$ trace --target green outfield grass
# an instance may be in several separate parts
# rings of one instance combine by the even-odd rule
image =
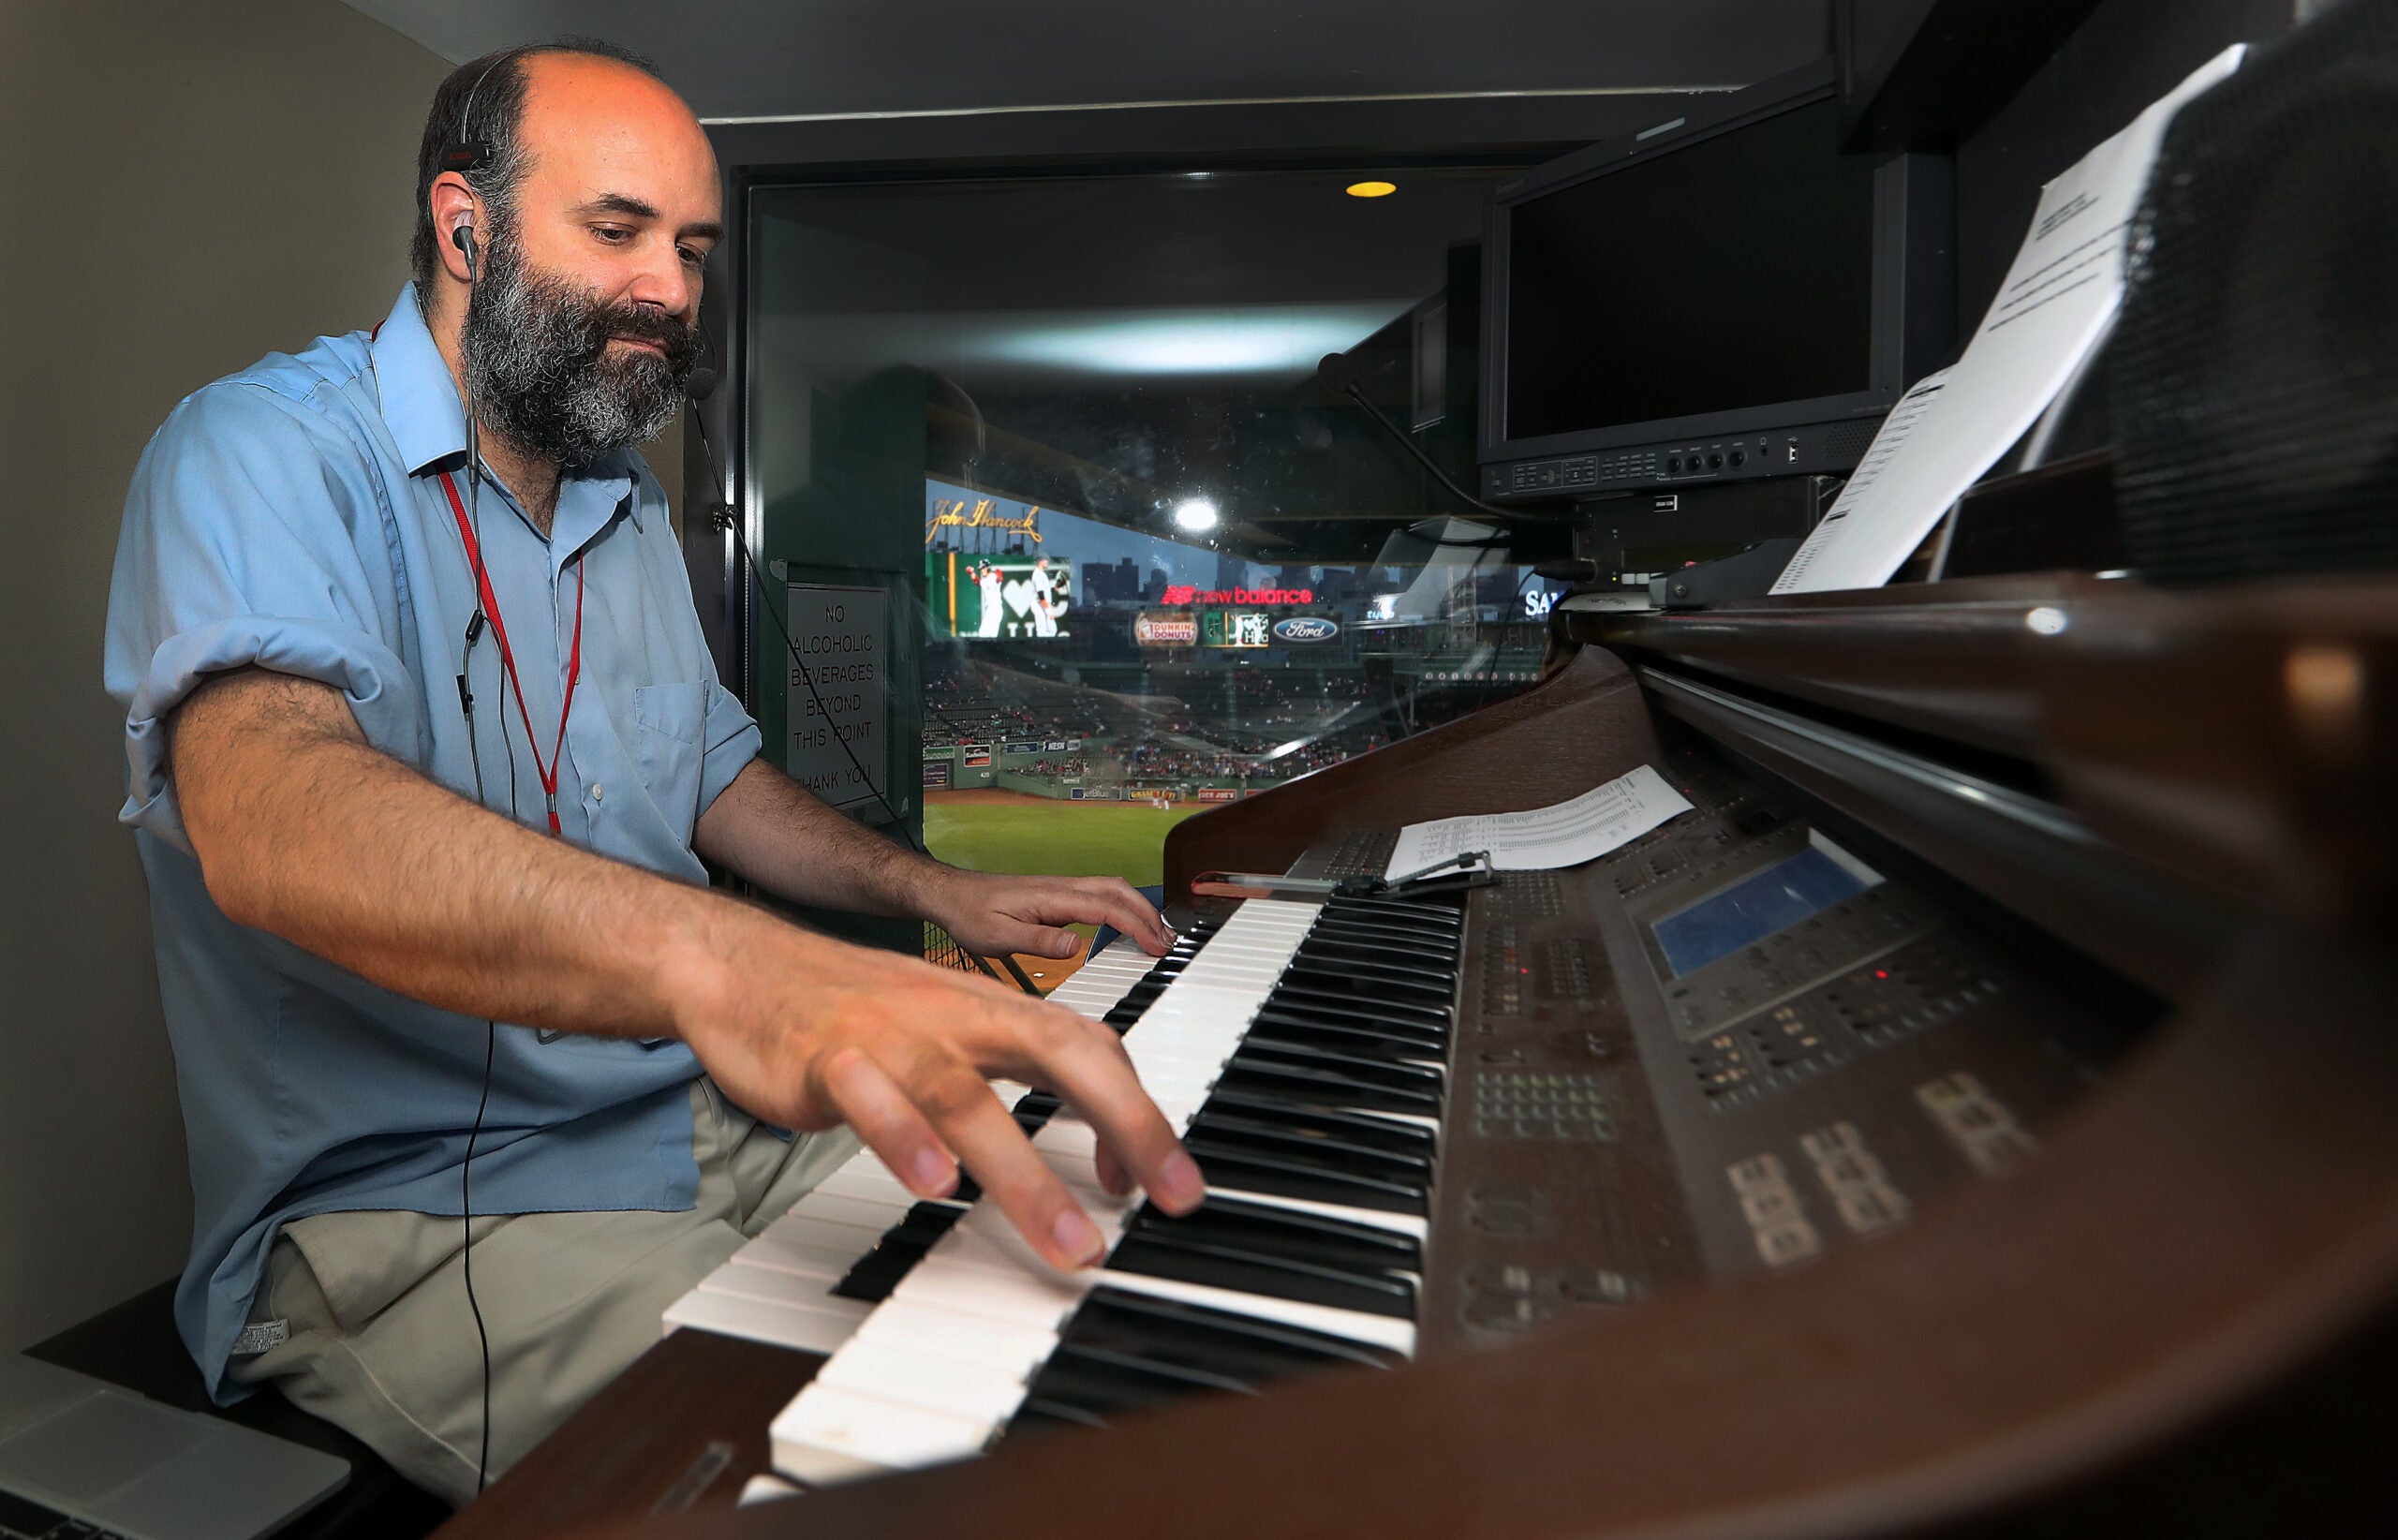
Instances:
[[[974,870],[1024,875],[1118,875],[1139,887],[1162,882],[1162,851],[1166,831],[1201,807],[1178,804],[1166,812],[1146,805],[1058,802],[1045,805],[983,805],[926,800],[924,827],[926,849],[936,858]]]

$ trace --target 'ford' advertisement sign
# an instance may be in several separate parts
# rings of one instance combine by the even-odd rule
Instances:
[[[1278,640],[1294,643],[1310,643],[1328,640],[1338,635],[1340,630],[1339,623],[1327,618],[1310,616],[1283,618],[1273,625],[1272,633]]]

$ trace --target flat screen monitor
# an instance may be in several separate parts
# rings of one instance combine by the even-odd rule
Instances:
[[[1485,362],[1481,449],[1486,491],[1502,496],[1551,496],[1673,481],[1840,470],[1852,467],[1903,387],[1937,363],[1952,333],[1951,216],[1945,163],[1924,155],[1848,155],[1840,150],[1840,106],[1828,66],[1776,78],[1648,129],[1556,161],[1496,189],[1487,234]]]

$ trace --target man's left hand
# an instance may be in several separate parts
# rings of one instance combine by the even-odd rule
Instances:
[[[1022,953],[1055,958],[1071,957],[1082,942],[1063,926],[1077,923],[1113,925],[1152,955],[1162,955],[1177,939],[1155,909],[1129,882],[1116,877],[1019,877],[953,870],[945,872],[925,904],[925,917],[942,927],[969,952],[984,956]]]

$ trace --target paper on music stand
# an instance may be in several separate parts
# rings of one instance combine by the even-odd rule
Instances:
[[[2029,231],[1991,307],[1957,364],[1915,385],[1892,411],[1855,476],[1775,583],[1774,594],[1875,586],[1887,582],[1949,509],[2039,418],[2109,327],[2123,295],[2126,234],[2169,126],[2182,105],[2236,70],[2244,50],[2237,44],[2219,54],[2043,189]]]
[[[1611,851],[1693,806],[1650,765],[1645,766],[1562,803],[1524,812],[1461,816],[1410,824],[1403,827],[1384,876],[1403,876],[1466,851],[1488,851],[1495,868],[1505,870],[1554,869],[1577,865]]]

